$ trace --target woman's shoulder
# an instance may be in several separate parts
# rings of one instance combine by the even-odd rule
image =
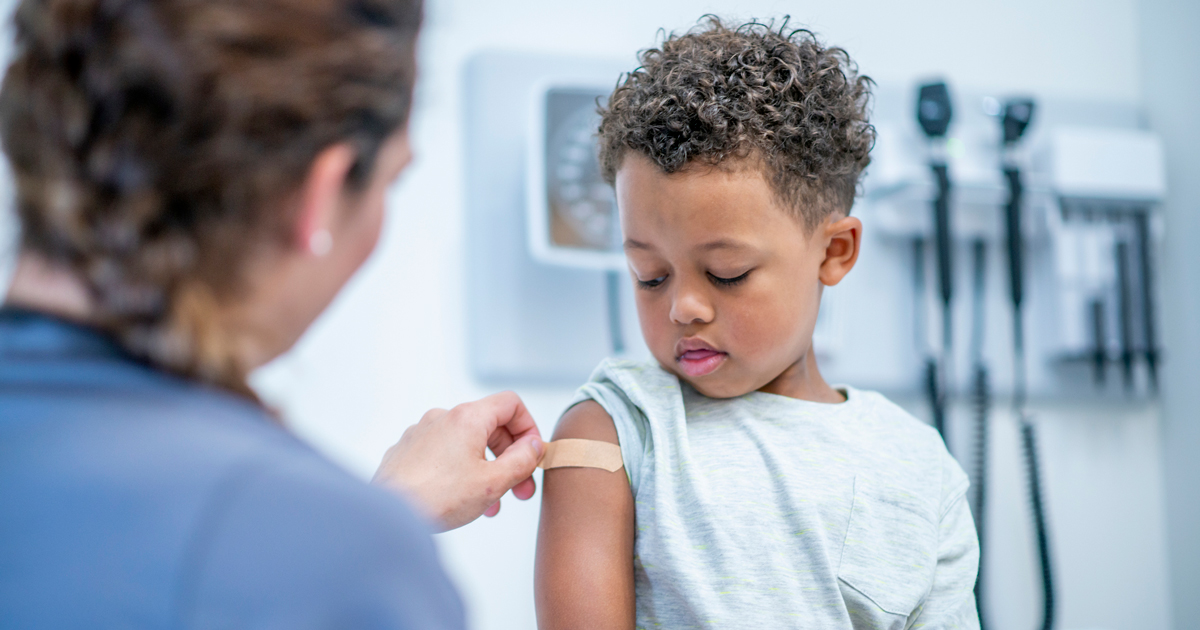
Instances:
[[[240,621],[248,605],[257,608],[255,615],[284,619],[309,608],[313,619],[328,616],[334,626],[350,606],[362,613],[407,627],[458,628],[463,614],[458,597],[441,567],[427,520],[396,494],[369,484],[318,453],[255,405],[219,391],[204,390],[187,394],[189,410],[175,417],[176,432],[160,445],[187,463],[177,471],[183,486],[193,486],[196,516],[180,568],[191,584],[192,609],[180,612],[200,627],[217,626]],[[400,599],[383,592],[412,594]]]
[[[231,478],[244,478],[255,470],[291,470],[290,483],[321,487],[336,487],[358,495],[366,485],[327,460],[283,427],[262,405],[243,396],[181,378],[138,361],[96,330],[33,312],[5,309],[0,310],[0,437],[10,457],[0,458],[0,469],[27,480],[31,489],[41,480],[53,478],[62,490],[76,487],[86,493],[122,492],[132,501],[165,503],[157,494],[168,496],[167,506],[188,501],[200,501]]]
[[[92,431],[111,454],[121,453],[121,459],[143,479],[158,478],[160,487],[173,486],[172,490],[199,502],[198,509],[236,511],[238,498],[260,493],[262,500],[240,506],[256,513],[255,518],[276,528],[289,527],[295,516],[287,511],[307,511],[310,518],[325,512],[342,514],[341,524],[366,526],[374,523],[393,535],[428,538],[430,525],[395,494],[372,486],[324,456],[261,405],[242,396],[164,375],[162,387],[143,390],[140,395],[130,395],[92,420]],[[321,521],[308,520],[303,527],[318,532]],[[137,480],[129,477],[126,481],[135,487]]]
[[[260,404],[242,396],[175,377],[114,354],[105,353],[83,356],[43,355],[30,364],[0,360],[0,434],[9,457],[0,462],[0,468],[20,495],[49,491],[80,494],[102,501],[118,495],[133,508],[123,513],[127,518],[156,517],[169,510],[199,515],[219,507],[220,500],[258,484],[269,484],[280,491],[293,489],[311,503],[352,501],[421,525],[399,498],[370,486],[327,459],[287,429]],[[53,478],[54,488],[38,487]]]
[[[192,560],[184,563],[194,604],[182,613],[198,627],[224,626],[241,621],[248,606],[255,608],[254,617],[286,619],[297,615],[297,611],[312,611],[303,617],[327,620],[331,627],[351,625],[358,616],[388,621],[379,627],[460,628],[463,614],[459,597],[442,569],[428,524],[397,496],[359,480],[314,453],[269,445],[230,468],[209,496],[204,535],[192,538]]]
[[[126,609],[154,610],[200,621],[199,625],[234,625],[248,613],[264,619],[304,618],[357,610],[380,619],[426,619],[425,627],[458,627],[462,617],[456,595],[439,566],[427,523],[397,496],[363,482],[317,453],[250,400],[174,377],[131,361],[101,344],[62,343],[60,334],[53,343],[37,344],[27,335],[20,347],[0,346],[0,494],[7,504],[0,514],[0,555],[14,561],[5,572],[24,585],[22,601],[9,601],[0,590],[0,617],[40,619],[65,627],[88,625],[85,620],[108,619]],[[123,584],[122,589],[62,589],[66,574],[88,584]],[[383,597],[379,589],[419,594],[413,597]],[[353,624],[330,619],[329,627]]]

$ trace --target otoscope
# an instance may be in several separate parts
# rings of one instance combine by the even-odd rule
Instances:
[[[1054,587],[1050,560],[1048,539],[1034,429],[1025,407],[1027,379],[1025,365],[1023,313],[1023,267],[1022,206],[1024,193],[1020,171],[1012,151],[1032,120],[1035,105],[1031,99],[1012,99],[1004,105],[1001,122],[1003,131],[1004,154],[1003,171],[1009,192],[1009,198],[1005,208],[1005,228],[1010,277],[1010,296],[1013,312],[1014,378],[1013,409],[1020,423],[1041,570],[1044,602],[1041,630],[1051,630],[1054,620]]]
[[[952,241],[949,206],[951,187],[944,147],[936,141],[944,137],[951,121],[952,111],[949,91],[944,81],[923,85],[919,89],[917,105],[917,119],[930,144],[931,150],[930,165],[936,181],[937,191],[933,204],[933,219],[939,289],[942,305],[943,344],[941,361],[927,367],[927,382],[935,427],[945,438],[947,391],[952,343]]]

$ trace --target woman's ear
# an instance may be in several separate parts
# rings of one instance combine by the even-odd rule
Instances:
[[[856,263],[860,250],[862,227],[861,221],[854,217],[844,217],[832,221],[822,226],[826,245],[824,258],[819,271],[819,279],[825,286],[834,286],[840,282]]]
[[[314,160],[299,190],[299,204],[294,231],[294,246],[297,250],[318,257],[328,254],[333,244],[333,230],[339,216],[348,175],[356,159],[356,152],[349,144],[339,143],[328,147],[321,151]]]

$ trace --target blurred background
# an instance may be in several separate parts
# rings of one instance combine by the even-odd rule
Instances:
[[[387,230],[373,258],[293,352],[255,374],[254,384],[292,427],[329,456],[366,478],[399,435],[426,411],[512,388],[526,400],[546,437],[592,366],[609,353],[644,356],[619,259],[612,254],[611,200],[596,183],[589,142],[594,102],[666,31],[688,29],[706,12],[733,19],[782,17],[845,49],[878,86],[875,114],[881,136],[856,212],[867,226],[862,263],[844,284],[827,293],[816,344],[827,379],[880,390],[926,421],[941,421],[953,453],[986,487],[984,585],[987,618],[992,628],[1037,628],[1043,618],[1043,575],[1022,426],[1036,436],[1037,477],[1054,592],[1054,627],[1072,630],[1192,628],[1200,615],[1200,360],[1200,169],[1200,2],[1164,0],[1008,0],[1004,2],[853,0],[838,2],[613,0],[603,3],[531,1],[429,0],[420,53],[421,76],[411,128],[417,160],[391,193]],[[498,516],[437,537],[441,551],[466,600],[473,628],[535,628],[532,582],[538,503],[509,499]],[[1028,404],[1014,414],[1014,342],[1007,218],[1013,197],[1007,167],[1019,180]],[[11,263],[12,219],[0,214],[4,275]],[[934,205],[940,195],[951,224],[939,240]],[[978,368],[986,368],[989,396],[981,406],[976,390]],[[954,287],[949,309],[943,309],[942,268]],[[980,417],[988,429],[986,464],[980,466]],[[945,189],[930,165],[946,165]],[[948,345],[941,325],[947,311],[952,322]]]

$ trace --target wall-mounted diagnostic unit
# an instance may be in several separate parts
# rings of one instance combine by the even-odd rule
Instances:
[[[636,357],[649,357],[639,335],[612,189],[600,176],[595,141],[599,106],[611,91],[629,63],[515,52],[482,52],[468,61],[464,74],[467,264],[467,292],[472,370],[480,380],[507,385],[518,383],[580,385],[603,358],[615,354]]]
[[[627,265],[621,248],[620,229],[612,187],[602,178],[596,154],[596,135],[600,119],[597,107],[606,100],[615,82],[615,76],[606,82],[588,85],[566,78],[557,81],[550,79],[536,85],[533,91],[526,164],[527,222],[530,251],[536,259],[545,263],[571,267],[623,271]]]
[[[1166,194],[1161,142],[1151,133],[1140,129],[1137,109],[1121,104],[1067,102],[953,93],[941,80],[915,89],[916,116],[904,117],[902,90],[884,90],[875,113],[879,136],[862,212],[866,229],[878,228],[877,240],[865,246],[896,250],[904,242],[935,243],[934,248],[915,247],[917,278],[912,297],[918,332],[908,359],[911,389],[923,384],[928,396],[932,423],[944,430],[947,401],[969,393],[975,422],[972,449],[951,449],[971,471],[973,490],[971,501],[981,543],[985,538],[989,416],[998,393],[1010,405],[1020,427],[1042,589],[1042,630],[1049,630],[1055,623],[1056,592],[1048,523],[1033,416],[1025,404],[1030,396],[1063,400],[1098,398],[1144,399],[1155,395],[1159,357],[1155,324],[1153,258],[1159,227],[1153,210]],[[970,306],[952,301],[954,283],[971,285]],[[968,327],[971,343],[963,350],[950,345],[957,328]],[[903,336],[894,318],[879,318],[892,343]],[[982,577],[977,584],[977,601],[986,605]],[[925,275],[934,267],[937,290]],[[948,445],[963,447],[965,439],[948,439]],[[954,371],[954,365],[971,365],[971,370]],[[869,265],[863,270],[869,275],[880,272]],[[1116,365],[1121,379],[1108,375]],[[929,349],[940,338],[939,353]]]
[[[1162,230],[1155,209],[1166,193],[1161,142],[1141,127],[1141,113],[1132,104],[1000,97],[953,90],[954,117],[932,158],[945,165],[944,176],[931,168],[928,136],[912,110],[921,90],[884,86],[878,91],[874,120],[880,134],[864,186],[866,194],[855,209],[865,222],[864,264],[851,275],[841,301],[886,300],[895,306],[914,302],[917,334],[902,352],[883,351],[890,364],[874,385],[886,390],[926,390],[925,364],[932,355],[943,368],[940,381],[948,394],[972,389],[972,371],[953,367],[975,365],[980,355],[990,357],[993,394],[1011,397],[1026,382],[1029,397],[1064,400],[1096,398],[1137,399],[1153,395],[1159,361],[1154,314],[1153,250]],[[922,285],[938,289],[912,292],[896,270],[892,289],[874,279],[888,273],[868,258],[874,253],[897,259],[912,257],[914,240],[925,242]],[[951,339],[970,339],[976,312],[1010,312],[1015,298],[1019,303],[1021,330],[997,320],[977,344],[948,345]],[[877,319],[872,346],[885,348],[912,336],[913,326],[895,316]],[[975,247],[982,246],[984,292],[978,299],[947,302],[947,295],[969,295],[944,286],[974,287]],[[865,371],[838,363],[831,376],[859,383]],[[861,279],[885,292],[873,299],[850,289]],[[1014,370],[1015,334],[1023,336],[1024,373]],[[946,216],[928,210],[947,195]],[[1014,293],[1013,269],[1019,267],[1019,291]],[[892,380],[903,372],[907,385]]]

